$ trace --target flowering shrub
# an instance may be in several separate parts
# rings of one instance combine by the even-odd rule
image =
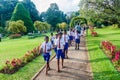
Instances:
[[[98,36],[97,32],[93,32],[90,34],[94,37],[97,37]]]
[[[23,35],[20,34],[13,34],[8,37],[11,39],[19,38]]]
[[[94,31],[94,28],[92,27],[88,28],[90,29],[91,34],[93,37],[97,37],[98,35],[98,33]]]
[[[34,50],[29,51],[20,59],[16,58],[18,59],[14,59],[10,61],[8,59],[5,63],[5,67],[4,65],[3,69],[0,70],[1,73],[10,74],[12,74],[16,72],[17,71],[26,64],[31,61],[35,58],[40,55],[39,50],[40,52],[39,48],[41,46],[37,46],[39,47],[33,49]]]
[[[120,67],[120,50],[114,45],[110,42],[108,41],[102,41],[100,46],[107,55],[111,60],[113,63],[115,67]]]

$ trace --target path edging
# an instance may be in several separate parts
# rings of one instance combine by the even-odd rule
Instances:
[[[35,78],[39,75],[37,74],[41,73],[46,66],[46,65],[45,63],[41,69],[40,67],[40,69],[31,79],[31,80],[35,80]],[[55,57],[55,53],[50,60],[50,63]]]

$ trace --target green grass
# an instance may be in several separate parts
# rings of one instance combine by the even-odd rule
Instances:
[[[120,29],[113,29],[105,28],[103,29],[97,29],[96,31],[98,32],[99,36],[100,37],[91,37],[90,32],[89,33],[87,39],[87,44],[89,52],[90,61],[92,68],[94,79],[95,80],[120,80],[120,73],[116,70],[111,62],[108,58],[99,47],[100,42],[103,40],[108,40],[112,42],[112,43],[116,45],[120,48]]]
[[[44,38],[43,40],[44,37],[43,36],[33,39],[29,39],[27,38],[29,37],[25,36],[19,39],[9,39],[7,38],[3,39],[3,40],[0,44],[0,67],[1,69],[4,65],[6,60],[10,60],[14,58],[19,58],[23,57],[26,52],[27,51],[32,49],[37,46],[42,42],[43,42]],[[43,56],[40,56],[38,57],[31,62],[26,65],[25,66],[15,73],[11,75],[5,74],[1,74],[0,72],[0,80],[30,80],[34,75],[45,63],[42,57]],[[47,34],[45,35],[50,35],[48,34]]]

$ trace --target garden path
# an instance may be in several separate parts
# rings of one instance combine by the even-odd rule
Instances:
[[[70,59],[65,59],[64,64],[65,68],[61,69],[61,71],[59,74],[56,69],[57,69],[57,65],[56,58],[53,58],[50,63],[51,70],[49,71],[47,77],[45,74],[45,68],[42,69],[42,71],[38,72],[38,74],[34,76],[32,80],[93,80],[91,69],[89,61],[88,52],[86,46],[86,44],[85,37],[82,37],[81,39],[80,50],[75,50],[73,45],[71,48],[70,46],[68,54],[69,58]]]

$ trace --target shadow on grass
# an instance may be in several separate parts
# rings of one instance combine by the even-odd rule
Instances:
[[[108,58],[97,58],[99,59],[90,60],[90,63],[94,62],[98,62],[102,61],[109,60]]]
[[[120,75],[119,77],[120,73],[116,71],[103,71],[101,72],[93,72],[94,76],[94,80],[120,80]]]

